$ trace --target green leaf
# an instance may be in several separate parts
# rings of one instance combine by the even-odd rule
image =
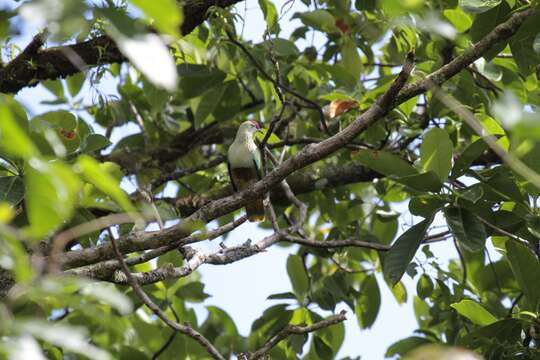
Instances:
[[[496,322],[497,318],[493,315],[481,305],[474,301],[468,299],[464,299],[457,303],[454,303],[450,305],[453,308],[461,315],[467,318],[472,322],[477,325],[486,326]]]
[[[272,1],[266,0],[259,0],[259,5],[263,13],[267,26],[268,31],[274,34],[278,34],[280,30],[278,15],[277,10],[275,6]]]
[[[392,176],[401,177],[418,174],[412,165],[395,155],[384,151],[368,150],[360,150],[355,157],[361,163],[365,166],[373,170],[386,176]]]
[[[445,201],[433,195],[421,195],[423,196],[412,197],[409,203],[408,207],[411,214],[428,218],[434,215],[436,211],[442,208],[446,203]]]
[[[299,18],[304,24],[313,28],[317,30],[330,33],[339,31],[335,25],[336,21],[333,15],[329,12],[325,10],[313,10],[315,11],[294,14],[296,15],[293,16]]]
[[[521,339],[522,325],[520,320],[511,318],[498,321],[494,323],[473,331],[466,337],[471,338],[481,338],[494,339],[502,343],[510,343],[515,342]]]
[[[459,5],[464,9],[472,13],[482,13],[487,11],[491,9],[500,4],[502,0],[459,0]]]
[[[392,294],[396,300],[398,304],[402,304],[406,303],[407,299],[407,290],[403,283],[403,282],[400,281],[390,287]]]
[[[80,91],[86,79],[86,75],[85,72],[80,72],[76,74],[68,77],[66,79],[67,86],[71,97],[75,97]]]
[[[517,64],[522,75],[527,76],[534,72],[540,60],[540,54],[534,51],[534,46],[535,40],[540,30],[540,12],[536,11],[528,17],[520,27],[516,34],[510,38],[510,48],[515,61]]]
[[[107,147],[107,146],[111,145],[111,143],[108,138],[102,135],[98,134],[89,134],[85,139],[81,150],[86,153],[89,152],[100,150]]]
[[[271,51],[276,55],[282,57],[297,57],[300,53],[294,42],[286,39],[278,38],[273,39],[265,41],[260,44],[264,47],[266,51]]]
[[[432,222],[432,218],[428,218],[415,225],[410,228],[398,238],[389,251],[384,255],[384,264],[383,269],[386,276],[393,285],[394,285],[400,280],[409,264],[413,258],[425,235],[428,228]]]
[[[473,24],[470,30],[470,35],[473,42],[477,42],[483,38],[499,24],[506,20],[511,10],[509,5],[503,0],[499,5],[483,13],[476,16]],[[506,47],[507,41],[501,41],[493,45],[493,47],[483,56],[488,60],[493,58]]]
[[[351,74],[354,79],[359,80],[361,74],[363,69],[363,64],[357,49],[356,45],[352,39],[347,36],[344,40],[341,51],[342,55],[342,64],[347,71]]]
[[[470,16],[465,12],[459,8],[453,9],[447,9],[443,11],[444,16],[450,21],[457,31],[462,33],[468,30],[471,26],[473,22]]]
[[[444,209],[444,213],[448,226],[454,237],[464,248],[472,252],[482,251],[484,249],[486,237],[487,237],[484,226],[476,216],[467,209],[459,207],[448,207]]]
[[[452,165],[452,158],[453,146],[448,134],[445,130],[438,128],[433,128],[424,135],[420,150],[421,163],[426,171],[434,171],[442,182],[446,181]]]
[[[176,291],[175,295],[185,300],[193,302],[202,302],[211,296],[203,291],[205,286],[202,282],[194,281],[196,282],[191,282],[181,287]]]
[[[266,135],[266,134],[268,130],[266,129],[261,129],[257,131],[254,136],[258,141],[262,142],[262,141]],[[267,141],[267,144],[275,144],[281,142],[281,139],[274,133],[272,133],[269,137]]]
[[[84,329],[79,327],[68,326],[61,324],[52,324],[49,322],[34,320],[36,321],[18,321],[17,324],[19,331],[29,334],[60,347],[68,351],[77,353],[83,355],[88,358],[94,360],[107,360],[112,357],[105,351],[89,343],[88,339],[88,335]]]
[[[153,25],[159,30],[164,33],[178,37],[180,36],[180,27],[183,21],[183,17],[180,4],[174,0],[154,0],[150,2],[145,0],[128,0],[134,5],[143,11],[147,17],[154,19]]]
[[[200,101],[197,105],[195,111],[195,126],[198,127],[205,125],[205,121],[212,112],[216,109],[225,93],[225,86],[218,86],[220,87],[215,87],[206,92],[202,97]]]
[[[25,199],[27,210],[27,214],[30,224],[29,235],[38,238],[46,235],[59,227],[72,216],[76,205],[79,190],[83,187],[79,178],[74,174],[72,170],[63,163],[58,161],[49,163],[41,160],[35,159],[25,165],[25,178],[27,193]]]
[[[516,241],[511,240],[506,242],[507,256],[513,273],[521,289],[524,293],[526,297],[533,306],[532,310],[536,312],[540,296],[540,282],[537,280],[540,279],[540,266],[538,258],[529,250],[527,246]]]
[[[39,151],[38,150],[30,139],[26,134],[19,126],[6,105],[0,105],[0,147],[9,154],[27,160],[39,155]]]
[[[434,287],[433,283],[431,279],[428,275],[424,274],[422,274],[419,279],[417,283],[417,288],[416,286],[417,293],[420,298],[424,299],[428,297],[432,294]]]
[[[475,160],[482,155],[484,151],[488,149],[488,144],[481,138],[475,141],[471,144],[467,146],[463,152],[458,158],[453,166],[452,171],[451,178],[455,179],[459,177],[465,173],[473,162]]]
[[[227,74],[219,70],[211,68],[205,65],[195,64],[182,64],[178,66],[178,71],[180,78],[179,85],[182,95],[185,99],[188,99],[202,95],[206,91],[215,86],[222,84]]]
[[[23,182],[20,176],[2,176],[0,179],[0,201],[4,201],[9,203],[14,206],[19,204],[22,200],[24,196],[25,191]]]
[[[322,338],[318,336],[314,336],[313,340],[314,344],[315,351],[320,359],[322,360],[326,360],[326,359],[330,360],[334,358],[334,354],[332,349]]]
[[[136,212],[135,208],[131,203],[126,193],[119,187],[119,181],[112,176],[94,159],[86,155],[80,155],[77,161],[77,165],[83,175],[85,180],[97,187],[99,190],[108,195],[122,207],[127,212]]]
[[[379,312],[381,303],[381,296],[378,284],[375,276],[371,275],[365,278],[360,287],[360,295],[356,302],[355,311],[360,328],[367,329],[371,327],[375,321]]]
[[[421,191],[425,191],[438,192],[442,186],[442,183],[437,174],[433,171],[429,171],[421,174],[416,174],[408,176],[396,178],[394,180],[411,188],[415,190]]]
[[[301,256],[290,254],[287,260],[287,270],[293,289],[295,293],[299,299],[303,299],[307,295],[309,288],[309,279],[305,271]]]
[[[392,344],[386,351],[385,356],[387,358],[395,357],[397,355],[403,356],[420,346],[433,342],[426,338],[416,336],[412,336],[398,341]]]
[[[102,282],[96,282],[94,283],[90,283],[81,288],[81,294],[98,300],[110,305],[116,309],[120,314],[125,315],[130,314],[133,310],[133,305],[129,297],[125,295],[121,292],[113,285]]]

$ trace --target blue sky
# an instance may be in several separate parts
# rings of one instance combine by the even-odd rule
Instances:
[[[236,322],[242,335],[248,335],[253,321],[260,316],[267,307],[274,305],[277,301],[265,300],[270,294],[289,291],[291,287],[286,271],[285,263],[289,253],[295,251],[295,247],[284,248],[279,246],[273,246],[268,251],[227,266],[203,266],[200,270],[202,280],[206,285],[205,291],[213,296],[203,304],[194,306],[201,322],[206,315],[203,305],[216,305],[228,312]],[[357,325],[355,314],[347,308],[346,337],[340,356],[356,356],[361,355],[363,359],[383,359],[387,347],[395,341],[411,335],[417,327],[412,308],[412,296],[415,292],[415,283],[406,275],[404,280],[409,294],[407,303],[403,305],[398,304],[380,276],[378,276],[382,298],[382,307],[374,326],[368,330],[360,330]],[[244,37],[255,42],[261,42],[265,24],[256,0],[249,0],[236,6],[237,11],[245,20]],[[39,103],[52,97],[42,86],[22,90],[16,97],[35,114],[52,110],[52,106],[45,106]],[[265,236],[267,232],[261,230],[252,224],[245,224],[233,231],[226,241],[227,245],[245,242],[248,237],[255,241]],[[282,36],[286,37],[294,29],[297,19],[292,22],[288,20],[295,11],[303,11],[305,8],[301,1],[293,1],[292,6],[283,17],[281,24],[283,31]],[[450,242],[432,246],[433,252],[441,257],[443,263],[455,256],[455,251]],[[116,93],[114,80],[106,79],[99,86],[100,91],[106,94]],[[25,26],[23,35],[15,40],[23,48],[35,32]],[[193,247],[207,251],[218,249],[221,239],[217,239],[210,243],[197,244]],[[125,127],[114,132],[114,139],[118,139],[135,130],[135,127]],[[86,92],[85,102],[92,101],[92,94],[87,83],[82,93]],[[286,1],[274,1],[279,12]],[[315,44],[321,43],[322,38],[314,37]],[[406,210],[406,204],[400,204],[398,210]],[[16,5],[15,1],[9,1],[10,6]],[[434,225],[441,225],[440,219]]]

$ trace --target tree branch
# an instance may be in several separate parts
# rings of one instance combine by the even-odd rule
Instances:
[[[334,315],[308,326],[292,325],[288,325],[271,338],[260,348],[246,357],[250,360],[255,360],[260,359],[266,355],[269,351],[281,341],[292,335],[304,334],[314,332],[324,328],[338,324],[346,320],[346,312],[343,310],[340,314]]]
[[[60,46],[47,49],[39,50],[43,43],[34,39],[22,54],[0,69],[0,93],[16,93],[23,88],[37,85],[39,81],[43,80],[63,78],[80,72],[86,69],[101,65],[123,62],[127,60],[121,53],[112,39],[107,36],[99,36],[77,44]],[[181,33],[184,35],[188,34],[206,19],[208,9],[212,6],[227,7],[243,0],[185,0],[181,2],[184,16],[184,21],[181,27]],[[71,59],[75,56],[80,60],[75,64]],[[81,68],[80,64],[84,64],[84,68]]]

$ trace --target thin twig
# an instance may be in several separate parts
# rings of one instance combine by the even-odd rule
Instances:
[[[144,291],[138,283],[136,278],[131,273],[127,265],[124,260],[123,256],[116,245],[116,241],[111,233],[111,244],[114,252],[120,264],[121,268],[127,279],[127,281],[141,301],[157,316],[163,321],[172,329],[182,333],[192,338],[196,341],[216,360],[226,360],[213,345],[200,333],[194,329],[187,323],[181,324],[169,318],[151,299]]]
[[[280,342],[292,335],[296,335],[310,333],[342,322],[346,320],[346,312],[342,311],[340,314],[334,315],[308,326],[294,325],[288,325],[271,338],[260,348],[248,356],[248,360],[254,360],[263,358],[270,350]]]
[[[274,86],[278,87],[290,94],[301,100],[308,105],[307,107],[317,110],[320,119],[321,125],[325,133],[331,136],[331,134],[326,123],[326,120],[321,106],[314,101],[302,95],[296,91],[289,87],[283,84],[278,80],[274,79],[270,74],[268,74],[264,68],[245,46],[240,42],[234,38],[234,37],[231,33],[227,32],[228,38],[231,42],[240,48],[241,50],[249,59],[262,75],[268,80],[274,84]],[[279,100],[283,101],[282,99]]]
[[[178,333],[179,332],[173,329],[172,333],[170,335],[167,340],[162,346],[162,347],[155,352],[152,357],[152,360],[155,360],[171,345],[175,338]],[[173,314],[174,317],[176,322],[180,322],[178,315],[172,306],[169,303],[169,308]]]

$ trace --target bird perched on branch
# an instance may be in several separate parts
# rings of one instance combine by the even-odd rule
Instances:
[[[261,159],[260,151],[254,140],[254,135],[260,128],[259,124],[253,120],[249,120],[242,123],[238,130],[235,138],[228,150],[228,160],[227,162],[231,183],[235,191],[241,191],[262,178]],[[263,197],[253,200],[245,206],[248,220],[252,222],[264,220],[264,214]]]

